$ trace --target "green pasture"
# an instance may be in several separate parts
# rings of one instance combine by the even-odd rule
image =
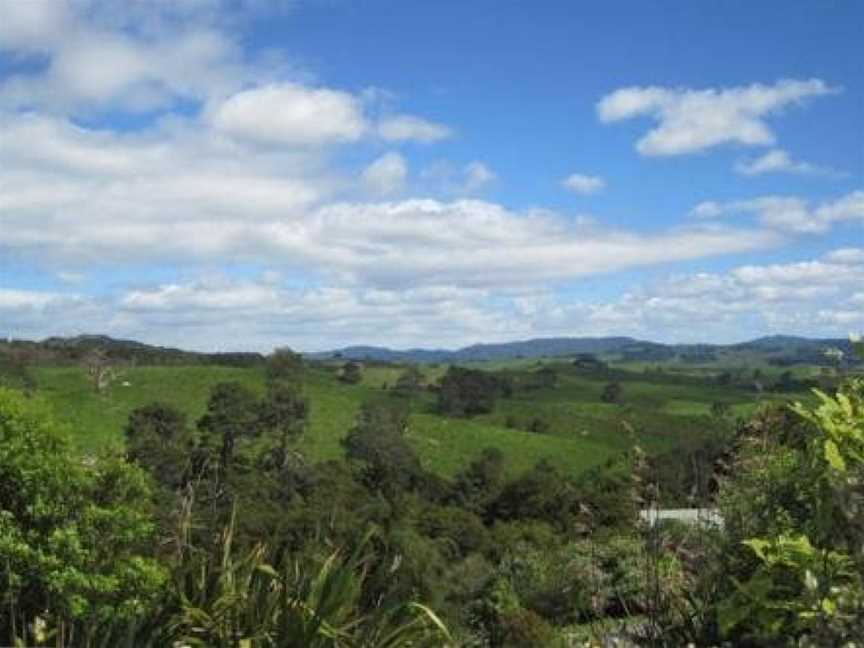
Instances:
[[[408,436],[427,468],[443,475],[451,475],[468,464],[485,447],[498,447],[505,456],[511,474],[528,469],[541,459],[547,459],[561,469],[576,474],[601,463],[637,443],[649,452],[664,451],[686,438],[698,438],[717,429],[710,416],[712,402],[728,403],[732,417],[748,415],[759,405],[760,398],[751,392],[694,381],[694,385],[656,383],[637,371],[622,380],[622,397],[619,404],[603,403],[600,398],[605,381],[601,376],[585,375],[564,363],[547,363],[560,373],[556,387],[539,389],[516,389],[511,398],[500,399],[494,412],[467,420],[441,417],[434,412],[435,395],[427,392],[411,400],[412,414]],[[187,413],[191,425],[203,414],[211,386],[224,381],[237,381],[262,394],[265,385],[262,370],[211,366],[125,367],[105,395],[95,393],[82,367],[40,367],[34,370],[39,392],[52,404],[59,418],[68,423],[76,446],[85,453],[123,443],[123,430],[129,411],[154,401],[163,401]],[[310,428],[297,447],[312,461],[342,458],[340,441],[351,427],[361,403],[372,397],[386,397],[385,385],[392,387],[402,371],[401,367],[368,366],[359,385],[345,385],[338,380],[335,367],[310,369],[306,387],[311,406]],[[430,383],[440,377],[447,367],[422,367]],[[534,418],[543,418],[547,430],[542,434],[526,431]]]

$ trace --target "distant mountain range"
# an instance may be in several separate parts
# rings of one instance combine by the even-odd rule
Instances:
[[[386,347],[364,346],[352,346],[326,352],[306,354],[310,357],[321,359],[343,358],[353,360],[406,363],[452,363],[549,357],[570,357],[582,354],[589,354],[606,357],[615,356],[623,360],[656,362],[674,360],[697,363],[735,357],[756,356],[769,360],[773,359],[777,365],[800,363],[825,363],[825,350],[832,348],[841,350],[847,360],[852,361],[852,347],[849,340],[840,338],[815,339],[791,336],[775,335],[731,345],[703,344],[664,344],[627,337],[573,337],[541,338],[497,344],[477,344],[454,350],[416,348],[405,350],[394,350]]]
[[[588,354],[607,359],[641,362],[677,361],[686,363],[701,364],[721,361],[732,362],[764,361],[779,366],[798,364],[827,364],[831,362],[824,352],[829,349],[838,349],[843,352],[843,362],[847,364],[854,362],[851,343],[848,339],[836,338],[815,339],[791,336],[775,335],[731,345],[701,344],[664,344],[627,337],[569,337],[541,338],[497,344],[477,344],[454,350],[420,348],[401,350],[372,346],[351,346],[330,351],[304,354],[310,359],[325,360],[339,359],[395,363],[443,363],[452,364],[485,361],[544,358],[562,358]],[[129,340],[120,340],[102,335],[82,335],[68,338],[54,337],[38,342],[24,341],[0,342],[0,355],[16,349],[28,351],[35,362],[74,361],[97,348],[116,360],[150,364],[221,364],[237,366],[257,365],[264,361],[264,356],[257,353],[238,352],[224,353],[202,353],[151,345]]]

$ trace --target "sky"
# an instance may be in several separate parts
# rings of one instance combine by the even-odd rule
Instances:
[[[764,335],[844,336],[864,329],[864,4],[853,0],[692,2],[681,0],[571,2],[354,0],[113,0],[0,0],[0,337],[30,338],[96,333],[197,350],[269,350],[282,345],[309,352],[357,344],[439,348],[540,337],[624,335],[664,342],[736,342]]]

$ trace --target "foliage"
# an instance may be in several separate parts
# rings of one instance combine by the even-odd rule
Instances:
[[[112,382],[116,379],[117,375],[109,357],[105,351],[100,348],[94,348],[87,353],[84,358],[84,363],[93,387],[97,394],[103,394]]]
[[[274,382],[268,384],[267,394],[259,405],[259,411],[257,423],[260,429],[275,435],[279,442],[278,450],[279,454],[278,463],[283,464],[288,460],[288,444],[295,441],[304,434],[307,428],[309,419],[309,406],[307,400],[296,386],[282,382]]]
[[[549,462],[541,461],[530,471],[518,477],[505,485],[495,502],[491,505],[496,518],[504,520],[531,519],[548,522],[560,530],[566,530],[572,526],[578,507],[577,493],[574,484],[563,476]]]
[[[504,485],[504,458],[501,452],[494,448],[485,448],[479,457],[470,463],[467,469],[457,474],[454,481],[453,496],[453,501],[463,508],[487,519],[491,512],[490,508],[500,495]]]
[[[411,365],[404,370],[399,376],[391,392],[395,396],[405,398],[412,398],[418,395],[422,391],[424,378],[422,374],[416,365]]]
[[[447,628],[430,609],[418,603],[407,602],[391,606],[378,605],[368,610],[361,606],[361,597],[369,559],[367,548],[370,538],[368,533],[352,552],[333,551],[319,563],[316,572],[310,561],[285,561],[281,567],[273,567],[268,561],[269,551],[261,544],[238,556],[233,544],[232,524],[225,529],[217,554],[189,549],[175,586],[180,598],[180,609],[172,623],[172,634],[181,642],[191,646],[233,647],[237,646],[295,648],[398,648],[404,646],[444,646],[449,639]]]
[[[361,364],[355,361],[349,361],[342,366],[339,377],[340,381],[347,384],[357,384],[361,382],[363,377],[363,368]]]
[[[211,391],[205,414],[198,422],[198,427],[202,434],[202,444],[206,446],[213,442],[222,444],[219,453],[221,471],[227,471],[233,459],[235,445],[239,439],[245,436],[253,436],[258,433],[260,420],[257,400],[253,392],[237,381],[216,384]]]
[[[480,370],[451,366],[441,380],[440,388],[438,396],[438,411],[443,414],[451,416],[463,416],[468,417],[493,411],[500,388],[499,382],[493,375]]]
[[[287,348],[280,348],[267,358],[265,369],[265,376],[267,384],[271,386],[279,385],[299,395],[303,393],[306,375],[306,365],[301,355],[297,354]]]
[[[154,403],[134,410],[129,417],[125,431],[127,455],[129,459],[146,468],[159,484],[171,489],[180,488],[189,474],[188,452],[192,439],[186,423],[186,416],[177,409],[162,403]]]
[[[416,486],[422,471],[420,462],[416,454],[404,438],[408,423],[407,412],[403,407],[391,402],[377,401],[363,405],[357,419],[356,424],[343,441],[347,457],[360,463],[361,479],[371,490],[393,495],[402,490]]]
[[[744,580],[735,580],[735,592],[718,608],[721,627],[727,634],[736,633],[763,639],[781,635],[818,645],[839,644],[861,635],[864,630],[864,523],[861,518],[864,482],[864,381],[852,378],[833,397],[817,390],[818,406],[809,408],[797,402],[791,409],[810,424],[811,434],[803,439],[797,438],[798,448],[776,447],[770,449],[771,465],[781,468],[780,476],[788,478],[786,491],[796,497],[781,502],[776,516],[784,521],[781,528],[775,522],[773,532],[747,538],[742,542],[755,555],[756,563]]]
[[[742,625],[748,628],[746,634],[761,641],[802,634],[821,645],[843,639],[841,627],[854,622],[864,603],[861,596],[860,581],[856,587],[851,559],[843,553],[815,548],[806,536],[781,535],[770,539],[753,539],[744,542],[761,562],[753,574],[745,583],[736,582],[736,592],[721,604],[718,611],[721,631],[727,633]]]
[[[623,391],[619,382],[612,382],[605,385],[601,394],[601,401],[608,403],[619,403],[621,400]]]
[[[139,469],[113,457],[103,457],[86,466],[70,451],[64,430],[55,424],[45,403],[0,388],[0,589],[4,601],[0,612],[0,635],[6,643],[35,642],[34,624],[43,628],[41,634],[52,634],[71,644],[89,645],[100,629],[137,618],[160,596],[166,577],[164,569],[146,553],[154,529],[147,513],[150,493],[147,479]]]
[[[559,377],[557,372],[552,367],[544,367],[534,372],[534,376],[537,388],[544,389],[553,389],[558,383]]]
[[[113,646],[122,633],[128,645],[169,645],[174,641],[205,645],[291,645],[288,633],[312,645],[380,645],[383,635],[419,617],[427,629],[438,625],[410,601],[425,601],[445,618],[460,646],[558,645],[570,624],[615,622],[619,632],[651,643],[719,645],[718,617],[761,571],[772,579],[765,606],[807,603],[786,614],[801,635],[817,636],[801,619],[810,609],[799,567],[765,566],[749,541],[805,537],[819,557],[826,551],[850,559],[830,578],[812,569],[819,590],[856,584],[855,517],[850,515],[859,483],[853,469],[855,446],[831,436],[847,473],[835,470],[819,427],[786,408],[767,410],[730,437],[733,416],[745,415],[757,396],[741,387],[740,371],[730,371],[729,385],[718,386],[712,373],[638,373],[611,367],[589,371],[569,363],[524,363],[492,371],[450,368],[438,388],[456,402],[457,419],[434,415],[435,395],[422,387],[423,376],[417,368],[371,363],[357,385],[341,386],[335,363],[319,367],[284,349],[256,369],[134,367],[126,370],[133,385],[97,397],[83,382],[83,371],[39,368],[39,380],[63,417],[119,429],[128,412],[125,470],[147,469],[160,489],[142,495],[133,508],[157,533],[143,536],[141,554],[173,577],[134,614],[118,616],[112,626],[93,625],[89,636]],[[725,473],[720,498],[728,528],[710,533],[673,525],[637,533],[634,470],[642,475],[641,492],[653,502],[710,501],[714,465]],[[850,634],[855,588],[830,596],[838,611],[832,620]],[[626,407],[596,402],[601,386],[612,381],[627,391]],[[724,626],[733,642],[768,636],[746,620]],[[316,614],[315,582],[339,592],[329,613]],[[353,585],[344,587],[326,577],[348,564]],[[491,411],[467,413],[476,396],[492,396]],[[507,419],[526,429],[536,419],[543,436],[502,426]],[[647,448],[646,460],[628,450],[636,441]],[[81,497],[101,503],[105,497],[85,488]],[[381,529],[361,544],[357,529]],[[84,473],[106,470],[111,462],[99,460]],[[710,416],[714,402],[730,405],[721,415]],[[444,384],[466,372],[476,372],[462,384]],[[430,382],[446,370],[423,367]],[[173,526],[188,508],[184,532]],[[386,395],[377,390],[382,381],[396,386]],[[228,525],[231,542],[213,532]],[[13,591],[5,601],[28,602]],[[199,421],[197,429],[187,429],[186,418]],[[67,622],[79,635],[83,621]]]

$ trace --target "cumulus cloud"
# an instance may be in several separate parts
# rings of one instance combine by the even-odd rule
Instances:
[[[745,214],[755,216],[759,223],[768,228],[800,234],[811,233],[824,233],[831,229],[836,223],[846,221],[864,221],[864,191],[858,190],[850,193],[834,201],[826,201],[816,206],[811,205],[809,201],[798,197],[766,196],[752,199],[726,202],[705,201],[699,204],[690,211],[691,216],[702,219],[708,219],[737,214]]]
[[[399,290],[392,290],[333,285],[296,288],[262,277],[244,280],[219,277],[156,285],[127,291],[106,302],[65,306],[70,317],[76,317],[86,309],[93,330],[187,348],[204,350],[245,348],[266,351],[285,343],[302,350],[321,350],[343,345],[352,340],[395,346],[415,345],[435,330],[437,343],[454,346],[476,339],[506,339],[525,331],[524,325],[497,308],[494,296],[487,291],[446,286],[428,286]],[[38,329],[42,335],[53,335],[58,329],[47,322]],[[21,313],[15,323],[25,323]]]
[[[787,173],[805,175],[835,176],[839,174],[835,171],[826,167],[822,167],[805,162],[793,160],[786,150],[774,149],[759,157],[737,163],[735,169],[740,175],[755,176],[770,173]]]
[[[456,282],[521,283],[565,279],[638,266],[756,249],[776,244],[779,238],[769,232],[702,226],[647,235],[579,226],[551,213],[513,210],[485,201],[407,200],[387,203],[331,202],[340,182],[319,166],[313,153],[238,150],[233,143],[188,129],[121,135],[74,127],[60,119],[46,121],[23,115],[1,120],[0,129],[8,129],[20,144],[0,149],[0,207],[3,223],[0,252],[36,266],[54,265],[71,272],[94,263],[211,263],[231,259],[306,267],[310,273],[328,273],[380,284],[414,281],[425,285],[445,276]],[[402,175],[399,159],[392,155],[367,170],[366,179],[390,191]],[[476,189],[491,181],[491,171],[477,163],[461,169],[463,188]],[[29,138],[33,129],[51,134],[46,140]]]
[[[450,137],[452,133],[451,129],[444,125],[436,123],[412,115],[396,115],[382,119],[378,125],[378,131],[381,138],[388,141],[402,141],[413,140],[423,142],[435,142]]]
[[[81,294],[4,288],[0,285],[0,336],[37,338],[51,335],[84,332],[105,325],[111,318],[111,314],[93,298]]]
[[[615,300],[589,303],[548,300],[536,315],[554,330],[578,330],[584,334],[616,332],[671,342],[738,341],[770,332],[808,335],[845,336],[848,331],[864,329],[864,311],[860,310],[858,288],[864,281],[864,255],[854,264],[849,249],[843,253],[844,263],[838,262],[836,252],[817,259],[784,264],[738,266],[724,273],[699,273],[667,276],[651,284],[633,288]]]
[[[59,3],[52,0],[32,0],[27,2],[15,2],[4,8],[4,20],[0,22],[0,50],[21,49],[28,51],[44,49],[61,38],[71,22],[70,8],[67,3]]]
[[[219,2],[140,3],[119,8],[102,0],[71,3],[30,0],[9,4],[0,23],[0,50],[27,64],[12,66],[0,85],[0,260],[41,276],[52,290],[30,291],[0,276],[0,321],[9,333],[36,336],[94,331],[193,348],[269,348],[286,342],[309,350],[356,341],[410,346],[435,340],[449,345],[556,334],[681,330],[695,322],[740,325],[758,303],[779,322],[796,308],[830,326],[853,323],[860,308],[860,288],[847,300],[828,283],[829,276],[844,287],[860,280],[861,250],[848,248],[794,267],[744,267],[725,273],[674,278],[601,303],[573,303],[560,289],[601,274],[765,249],[784,243],[789,232],[825,231],[836,223],[864,220],[864,191],[815,205],[801,198],[775,197],[699,205],[693,212],[707,219],[743,213],[758,224],[705,221],[651,231],[612,229],[542,209],[515,209],[476,197],[496,183],[497,175],[486,161],[435,164],[411,176],[415,188],[438,199],[407,198],[408,162],[401,152],[388,151],[362,168],[370,147],[411,141],[433,143],[455,135],[452,127],[399,111],[381,90],[355,91],[328,87],[275,56],[267,66],[249,57]],[[783,107],[835,91],[819,80],[705,91],[646,88],[623,89],[605,98],[598,109],[604,122],[645,115],[659,122],[639,146],[646,155],[688,152],[727,142],[770,144],[774,140],[765,120]],[[571,190],[588,193],[602,189],[602,178],[576,175],[565,181]],[[106,276],[126,277],[143,268],[133,288],[118,281],[106,289]],[[244,273],[210,276],[230,264]],[[120,114],[135,127],[111,127]],[[170,280],[148,284],[151,271]],[[249,279],[249,268],[268,269]]]
[[[306,74],[272,52],[260,61],[246,53],[223,18],[232,3],[146,3],[124,6],[123,10],[97,0],[79,3],[56,2],[52,0],[31,0],[9,3],[0,22],[0,50],[47,61],[43,69],[8,76],[0,82],[0,108],[87,116],[113,110],[168,113],[183,103],[206,107],[206,119],[215,130],[251,142],[281,145],[304,145],[353,142],[368,134],[395,141],[410,140],[433,142],[450,136],[450,128],[412,115],[398,114],[373,122],[366,113],[365,96],[308,83]]]
[[[41,72],[13,75],[0,83],[0,104],[7,107],[82,112],[115,108],[139,112],[166,108],[183,99],[201,100],[238,89],[245,83],[260,81],[269,74],[268,70],[248,65],[233,38],[207,20],[208,13],[202,9],[185,20],[160,20],[159,29],[145,29],[147,21],[106,25],[93,18],[114,13],[97,5],[90,13],[88,4],[34,0],[8,3],[0,29],[0,49],[45,59],[47,63]],[[153,6],[152,16],[160,15],[160,7]]]
[[[581,195],[588,195],[599,192],[605,188],[606,184],[604,180],[599,177],[575,173],[570,175],[562,181],[562,186],[568,190]]]
[[[780,80],[773,85],[754,84],[729,88],[690,89],[653,86],[621,88],[602,98],[597,105],[597,112],[601,122],[608,123],[640,117],[651,117],[658,125],[638,141],[636,148],[641,154],[649,156],[666,156],[693,153],[720,145],[733,143],[748,146],[760,146],[773,145],[777,139],[766,123],[766,118],[777,113],[787,106],[799,104],[809,98],[838,93],[839,89],[830,86],[820,79],[798,80]]]
[[[389,152],[374,160],[362,173],[362,179],[369,191],[376,195],[381,196],[391,195],[400,191],[404,188],[408,174],[408,165],[404,158],[399,153]]]
[[[855,265],[857,264],[864,265],[864,248],[843,248],[832,251],[825,257],[831,263],[843,265]]]
[[[288,276],[265,272],[260,277],[242,280],[221,276],[128,289],[107,300],[58,293],[0,290],[0,314],[10,333],[25,329],[47,335],[72,331],[96,330],[195,349],[244,348],[267,350],[284,343],[305,350],[319,350],[351,343],[367,343],[401,347],[429,344],[429,333],[434,330],[436,344],[454,347],[478,341],[503,340],[555,335],[607,335],[610,331],[664,341],[738,341],[768,332],[837,335],[864,328],[861,287],[864,283],[864,249],[834,250],[823,257],[784,264],[742,265],[721,273],[674,274],[632,289],[617,298],[588,302],[563,296],[541,285],[503,291],[482,286],[438,284],[393,288],[346,284],[324,284],[297,288]]]
[[[213,109],[210,119],[215,129],[228,134],[262,143],[295,144],[310,144],[347,141],[355,141],[363,135],[367,128],[360,101],[349,93],[323,88],[311,88],[292,83],[282,83],[262,86],[234,94]]]

